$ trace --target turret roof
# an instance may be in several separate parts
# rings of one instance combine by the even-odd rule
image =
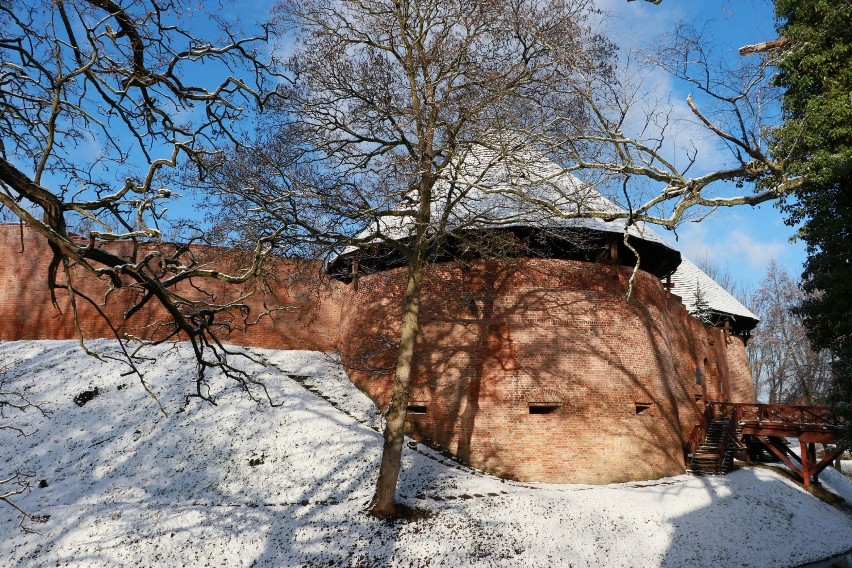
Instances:
[[[585,216],[590,212],[603,213],[620,213],[624,210],[601,194],[596,188],[581,181],[547,158],[525,151],[516,151],[509,160],[497,152],[483,147],[475,147],[459,160],[459,165],[449,171],[435,187],[431,210],[432,223],[436,230],[451,232],[497,228],[526,227],[545,230],[578,229],[624,235],[625,229],[633,237],[677,253],[677,249],[645,223],[637,222],[628,226],[625,218],[609,219]],[[703,310],[719,316],[731,316],[739,330],[750,330],[758,321],[757,316],[693,263],[681,256],[681,262],[671,276],[673,293],[679,295],[688,311],[695,316]],[[374,240],[379,243],[390,239],[403,241],[412,235],[414,224],[412,216],[379,216],[374,224],[361,231],[356,238]],[[358,249],[353,246],[344,250],[339,257],[347,256]]]

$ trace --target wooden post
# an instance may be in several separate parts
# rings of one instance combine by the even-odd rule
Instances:
[[[610,262],[612,263],[614,271],[614,277],[617,279],[619,276],[619,268],[618,247],[618,243],[617,236],[610,235],[609,242],[609,252]]]
[[[800,442],[800,446],[801,462],[803,483],[805,488],[809,488],[811,483],[810,480],[811,475],[810,468],[810,444]]]
[[[359,259],[360,251],[354,255],[352,262],[352,267],[351,267],[353,279],[353,287],[356,292],[358,291],[359,277]]]
[[[813,478],[813,483],[818,485],[818,475],[820,471],[819,466],[820,465],[817,459],[816,448],[816,443],[809,443],[809,462],[811,465],[810,471]]]
[[[826,450],[826,454],[820,462],[813,468],[813,472],[814,482],[818,484],[818,475],[832,463],[840,454],[836,449],[834,451],[830,451]]]
[[[794,458],[801,466],[801,461],[798,456],[792,453],[788,454],[788,450],[785,445],[781,444],[777,447],[771,436],[760,436],[759,438],[765,447],[769,450],[788,466],[793,474],[802,477],[802,471],[800,467],[789,458]],[[805,478],[801,479],[805,484]]]

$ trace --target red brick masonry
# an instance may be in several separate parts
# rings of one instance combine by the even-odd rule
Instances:
[[[435,447],[445,449],[477,467],[510,478],[556,482],[607,483],[683,473],[682,446],[698,415],[700,399],[754,401],[743,341],[707,327],[687,314],[678,297],[668,298],[659,280],[640,270],[630,302],[624,300],[630,269],[577,261],[529,260],[512,264],[494,262],[436,265],[425,280],[421,332],[415,363],[410,422],[411,435]],[[357,291],[350,285],[343,297],[340,351],[353,381],[383,407],[389,402],[394,351],[386,346],[398,335],[405,268],[360,278]]]
[[[434,265],[424,282],[423,305],[410,408],[410,435],[434,447],[449,451],[471,464],[504,477],[551,482],[598,483],[655,478],[684,472],[681,447],[697,417],[701,399],[753,402],[754,398],[743,342],[689,316],[677,296],[668,297],[656,277],[640,270],[629,302],[624,299],[630,269],[577,261],[537,260],[506,262],[451,263]],[[387,406],[401,309],[405,268],[360,277],[356,286],[325,280],[317,265],[277,259],[273,267],[277,278],[237,289],[219,284],[205,288],[218,298],[246,296],[252,314],[265,314],[255,326],[233,332],[228,339],[234,343],[281,349],[339,350],[351,379],[381,407]],[[67,297],[60,296],[61,315],[50,303],[45,274],[50,254],[45,242],[26,227],[22,243],[18,225],[0,225],[0,340],[75,338]],[[93,308],[77,302],[86,337],[111,337],[112,333]],[[150,337],[163,331],[156,324],[163,315],[151,310],[135,315],[126,331]],[[77,282],[93,297],[102,301],[105,286],[88,275],[76,274]],[[118,317],[131,300],[121,293],[110,296],[102,308]],[[198,249],[219,266],[237,262],[231,254],[215,249]]]
[[[274,258],[268,269],[275,273],[262,281],[233,287],[216,280],[204,279],[182,285],[181,292],[199,299],[205,295],[192,286],[203,287],[211,299],[219,303],[238,300],[251,308],[247,319],[235,313],[230,320],[222,317],[222,322],[234,328],[227,340],[233,343],[280,349],[310,349],[326,351],[336,351],[340,313],[339,295],[343,285],[322,277],[320,264]],[[46,241],[33,230],[24,227],[23,239],[18,225],[0,225],[0,310],[0,340],[31,339],[76,339],[69,296],[58,291],[59,312],[51,304],[47,281],[47,264],[52,256]],[[97,303],[115,322],[121,322],[123,313],[136,296],[132,290],[115,289],[105,302],[106,280],[99,281],[81,269],[72,269],[74,284]],[[167,320],[163,309],[145,309],[135,315],[120,331],[146,338],[161,336],[168,328],[160,323]],[[249,261],[230,251],[196,246],[193,250],[197,262],[226,271],[250,265]],[[79,297],[76,302],[83,335],[88,338],[115,337],[106,322],[91,305]],[[245,319],[256,324],[246,328]]]

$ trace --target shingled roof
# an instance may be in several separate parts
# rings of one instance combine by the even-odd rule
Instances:
[[[735,332],[740,333],[748,332],[755,327],[759,320],[757,316],[747,308],[707,274],[686,258],[682,257],[681,263],[671,277],[672,286],[671,291],[681,297],[683,303],[689,313],[716,325],[721,324],[727,318]]]
[[[633,223],[628,228],[626,219],[605,220],[599,217],[591,218],[581,216],[590,211],[619,213],[624,210],[605,197],[592,186],[581,181],[550,160],[530,152],[518,151],[508,161],[495,151],[482,147],[476,147],[460,160],[460,164],[436,185],[431,206],[433,223],[448,213],[443,231],[450,232],[521,228],[554,232],[565,230],[614,235],[623,235],[626,227],[633,243],[642,247],[643,266],[661,278],[671,274],[672,292],[680,296],[688,312],[712,324],[722,324],[727,319],[738,333],[747,333],[757,324],[757,317],[693,263],[682,257],[677,249],[644,223]],[[358,233],[357,239],[373,240],[378,247],[388,240],[406,241],[413,234],[413,218],[406,216],[379,216],[373,223]],[[361,247],[349,246],[329,262],[330,271],[345,264]],[[646,262],[646,254],[665,258],[655,263]]]
[[[620,213],[624,211],[590,185],[581,181],[547,158],[528,152],[517,151],[509,161],[495,151],[478,145],[466,154],[456,168],[449,168],[443,179],[436,184],[431,205],[433,224],[439,223],[445,213],[449,213],[444,230],[521,227],[556,228],[576,228],[623,234],[627,224],[625,219],[604,220],[585,216],[588,212],[609,213]],[[357,239],[404,240],[413,233],[414,223],[411,216],[378,216],[375,222],[358,233]],[[671,248],[668,243],[640,221],[626,229],[631,236]],[[352,252],[356,247],[349,247],[340,254]]]

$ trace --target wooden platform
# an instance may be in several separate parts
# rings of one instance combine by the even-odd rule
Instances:
[[[697,473],[725,473],[734,454],[750,461],[765,449],[786,464],[806,487],[818,482],[818,475],[842,453],[835,448],[827,451],[821,460],[816,460],[816,444],[837,444],[843,434],[846,421],[827,407],[820,406],[734,403],[712,401],[707,404],[703,415],[692,431],[684,450],[688,468]],[[801,456],[791,451],[786,442],[789,437],[799,439]],[[718,461],[715,468],[708,468],[708,456],[714,456]],[[711,430],[711,423],[716,427]]]

